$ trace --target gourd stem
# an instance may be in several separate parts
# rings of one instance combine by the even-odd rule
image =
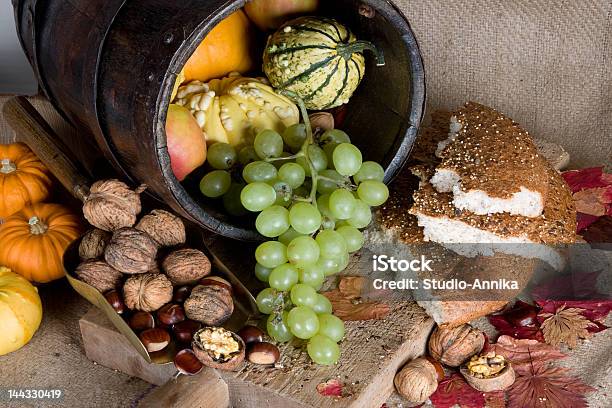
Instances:
[[[362,52],[366,50],[373,52],[376,58],[377,66],[384,66],[385,62],[384,53],[371,42],[362,40],[358,40],[347,44],[339,44],[337,48],[339,54],[346,60],[350,60],[353,54]]]
[[[34,216],[29,219],[28,223],[30,226],[30,231],[32,235],[39,235],[43,234],[48,230],[48,226],[44,223],[43,223],[38,217]]]
[[[5,158],[0,160],[1,167],[0,168],[0,173],[5,174],[9,174],[16,171],[17,169],[16,165],[9,159]]]

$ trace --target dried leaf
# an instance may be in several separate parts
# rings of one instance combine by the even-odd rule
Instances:
[[[444,379],[440,382],[436,391],[431,395],[430,399],[435,408],[451,408],[457,406],[464,408],[485,408],[485,394],[472,388],[465,380],[462,375],[454,372],[451,376]]]
[[[378,302],[360,302],[360,301],[348,298],[339,290],[331,290],[333,291],[322,292],[330,301],[332,305],[334,314],[341,319],[347,321],[361,320],[382,319],[390,312],[390,308],[387,304]]]
[[[610,207],[608,215],[603,217],[597,218],[592,222],[585,227],[583,227],[587,229],[581,232],[581,234],[586,241],[590,243],[612,243],[612,205]]]
[[[603,167],[594,167],[585,169],[566,171],[561,174],[573,193],[586,189],[605,187],[612,184],[609,175],[603,173]]]
[[[581,315],[592,323],[587,329],[591,333],[599,332],[608,328],[603,324],[606,318],[612,309],[612,300],[602,299],[600,300],[583,300],[563,301],[557,300],[537,301],[538,305],[542,309],[537,319],[541,322],[545,320],[544,314],[552,314],[562,307],[575,308],[579,309]]]
[[[489,315],[488,320],[497,330],[500,335],[505,335],[520,339],[531,339],[543,341],[544,340],[537,317],[539,310],[537,307],[521,301],[517,301],[512,307],[498,314]]]
[[[577,213],[577,233],[579,233],[594,223],[599,220],[599,217],[581,213]]]
[[[343,397],[343,384],[339,380],[335,379],[331,379],[326,382],[318,384],[316,388],[319,393],[324,396]]]
[[[577,212],[598,217],[606,215],[609,204],[612,203],[612,186],[596,188],[582,190],[573,194],[573,198],[575,203]]]
[[[533,367],[545,365],[554,360],[565,358],[567,356],[556,348],[548,344],[530,339],[515,339],[509,336],[503,335],[498,338],[497,343],[491,345],[490,349],[496,353],[502,355],[511,362],[514,369],[518,375],[528,374]]]
[[[546,342],[553,346],[558,346],[562,343],[566,344],[571,348],[576,347],[578,339],[585,339],[589,337],[588,327],[594,324],[580,314],[581,309],[575,308],[566,308],[563,306],[557,309],[555,313],[544,313],[539,316],[544,319],[541,324],[541,328]]]
[[[598,293],[597,282],[601,271],[594,272],[556,276],[539,284],[531,290],[531,297],[537,301],[541,301],[563,299],[577,298],[584,299],[597,299],[605,296]]]
[[[485,408],[506,408],[505,393],[504,391],[496,391],[492,392],[484,393],[485,401]]]
[[[356,299],[361,297],[363,289],[365,288],[367,282],[365,277],[359,276],[343,276],[340,280],[338,285],[338,289],[346,298],[351,299]]]

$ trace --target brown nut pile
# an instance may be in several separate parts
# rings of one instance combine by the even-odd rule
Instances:
[[[83,262],[76,268],[75,273],[80,280],[95,288],[102,293],[112,290],[120,286],[123,277],[122,273],[113,268],[104,261],[91,259]]]
[[[230,291],[223,287],[218,285],[198,285],[192,290],[190,295],[184,304],[185,311],[188,318],[202,323],[209,326],[218,326],[222,324],[230,318],[233,312],[234,308],[233,300]]]
[[[410,402],[420,404],[425,402],[436,390],[438,386],[438,382],[445,376],[442,368],[437,362],[428,360],[427,358],[421,357],[413,360],[406,364],[396,375],[394,379],[394,384],[397,392]]]
[[[158,247],[157,243],[145,232],[132,228],[121,228],[113,233],[113,235],[105,250],[104,256],[107,263],[116,269],[124,273],[131,274],[145,273],[155,269],[157,267],[156,258]]]
[[[124,298],[124,302],[129,309],[149,312],[157,310],[167,303],[171,301],[173,294],[173,288],[171,283],[165,275],[159,274],[146,273],[132,276],[126,280],[123,288]]]
[[[169,254],[162,262],[162,268],[170,280],[175,285],[183,285],[195,283],[202,278],[210,274],[211,270],[211,265],[210,261],[206,255],[200,251],[195,249],[180,249]]]
[[[81,260],[96,259],[102,257],[104,253],[104,250],[111,238],[111,233],[95,228],[88,231],[82,238],[79,247],[79,255]]]
[[[479,353],[484,346],[485,340],[484,333],[468,324],[464,324],[454,328],[448,328],[444,326],[438,326],[431,335],[428,345],[429,353],[433,358],[450,367],[458,367],[472,356]]]
[[[135,228],[145,232],[150,236],[162,247],[170,247],[180,245],[186,243],[186,233],[184,224],[180,218],[169,212],[162,210],[154,210],[140,219]]]
[[[127,227],[132,227],[136,222],[137,216],[141,210],[141,204],[139,195],[145,188],[142,186],[135,190],[130,189],[126,184],[118,180],[111,179],[95,182],[90,189],[90,193],[84,202],[83,209],[83,213],[88,222],[92,225],[105,231],[114,231],[120,228]]]
[[[245,357],[245,345],[242,339],[234,333],[223,328],[217,327],[204,327],[196,332],[193,337],[192,348],[197,358],[205,365],[213,368],[225,370],[234,370],[242,363]]]

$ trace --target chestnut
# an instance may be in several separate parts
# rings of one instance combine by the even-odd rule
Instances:
[[[194,375],[198,374],[202,370],[204,366],[200,360],[196,356],[194,352],[190,349],[184,349],[177,353],[174,359],[174,364],[177,369],[181,374],[188,375]]]
[[[182,303],[189,297],[192,288],[188,286],[182,286],[175,289],[174,292],[172,301],[176,303]]]
[[[245,345],[243,341],[237,334],[220,327],[204,327],[196,332],[193,337],[192,347],[197,358],[205,365],[214,368],[224,370],[236,370],[244,360],[245,356]]]
[[[262,342],[263,340],[264,333],[259,327],[251,325],[246,325],[237,333],[247,345],[251,343]]]
[[[230,294],[233,292],[232,285],[226,280],[222,278],[215,276],[208,276],[201,279],[198,284],[200,285],[207,286],[211,285],[216,286],[222,287],[226,289],[230,292]]]
[[[135,331],[141,331],[154,328],[155,326],[155,319],[151,313],[142,311],[138,311],[133,314],[129,319],[128,323],[131,328]]]
[[[126,307],[121,295],[115,290],[110,290],[112,291],[107,292],[104,296],[107,301],[113,308],[115,312],[121,315],[125,312]]]
[[[176,340],[182,343],[192,343],[194,333],[201,328],[201,323],[193,320],[185,320],[178,323],[173,326],[173,330],[174,336]]]
[[[164,306],[157,311],[157,319],[161,325],[170,326],[185,320],[185,313],[183,307],[177,304],[170,303]]]
[[[249,345],[246,356],[248,360],[252,363],[262,365],[270,365],[275,364],[279,360],[280,356],[280,352],[278,348],[274,345],[270,343],[266,342],[257,342]]]
[[[170,341],[170,337],[169,333],[165,330],[158,328],[154,328],[143,331],[139,336],[141,341],[149,353],[153,353],[165,349],[169,345]]]

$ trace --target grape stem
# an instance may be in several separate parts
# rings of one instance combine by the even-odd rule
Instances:
[[[270,158],[266,158],[265,161],[268,162],[272,162],[284,160],[290,160],[305,156],[304,155],[301,151],[297,153],[296,154],[284,157]]]
[[[348,189],[356,190],[357,186],[353,184],[348,180],[347,179],[341,180],[337,180],[327,177],[319,175],[317,180],[325,181],[336,184],[338,187]]]

